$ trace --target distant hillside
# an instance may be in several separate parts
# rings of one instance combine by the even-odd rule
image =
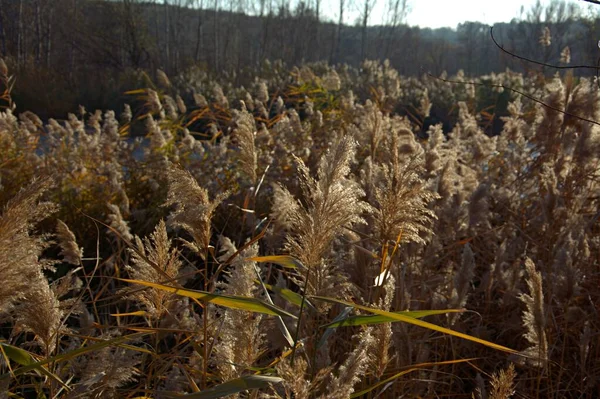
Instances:
[[[194,0],[178,0],[154,2],[83,0],[0,0],[0,54],[18,78],[15,95],[31,109],[43,115],[59,114],[78,103],[90,104],[95,107],[110,108],[115,96],[132,85],[131,71],[138,69],[154,72],[159,67],[172,77],[196,64],[210,73],[235,72],[237,83],[243,83],[244,71],[254,69],[267,59],[280,59],[288,65],[325,60],[331,63],[346,63],[356,66],[364,59],[387,59],[401,74],[415,76],[427,71],[437,75],[445,71],[452,74],[461,69],[468,75],[479,75],[502,71],[509,68],[522,72],[539,68],[503,54],[492,42],[488,26],[478,23],[463,23],[456,29],[422,29],[404,25],[392,26],[342,25],[323,20],[318,11],[302,2],[292,10],[285,1],[278,8],[271,2],[259,1],[252,10],[244,10],[229,2]],[[600,21],[582,19],[572,10],[556,8],[547,13],[551,23],[542,23],[541,13],[531,15],[528,21],[496,25],[494,30],[500,43],[511,51],[541,61],[558,64],[566,46],[570,48],[571,64],[595,64],[598,57],[596,42],[600,32]],[[550,28],[551,42],[548,47],[540,46],[539,39],[544,25]]]

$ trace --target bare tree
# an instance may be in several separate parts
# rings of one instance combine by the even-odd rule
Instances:
[[[545,63],[551,62],[553,57],[557,56],[566,44],[566,34],[569,28],[570,22],[579,17],[579,8],[573,4],[568,5],[563,1],[554,0],[545,6],[538,0],[528,11],[522,6],[520,19],[524,22],[515,24],[514,29],[508,30],[508,37],[511,51],[518,54],[527,54],[527,57],[541,61]],[[527,70],[531,66],[523,60],[508,59],[508,66],[512,68],[518,67],[513,62],[520,62],[520,66]],[[545,31],[550,34],[548,44],[540,45],[539,39]]]
[[[69,59],[69,78],[71,79],[73,78],[73,74],[75,70],[76,58],[76,47],[74,38],[70,38]],[[79,11],[78,7],[79,3],[78,0],[72,0],[72,6],[70,10],[71,14],[71,18],[70,19],[74,25],[74,28],[77,29],[79,22]]]
[[[142,41],[142,24],[139,20],[140,11],[137,6],[135,0],[122,0],[123,14],[122,27],[124,31],[124,43],[123,50],[128,59],[128,61],[133,67],[138,68],[141,66],[144,49]]]
[[[320,16],[321,8],[321,1],[323,0],[315,0],[315,14],[314,29],[312,30],[313,34],[313,43],[314,49],[318,51],[321,49],[320,40],[320,30],[321,20]]]
[[[203,17],[204,7],[204,0],[196,0],[196,7],[198,16],[196,34],[196,42],[195,55],[194,59],[198,62],[200,59],[200,52],[203,47],[203,31],[204,21]]]
[[[338,23],[335,32],[335,37],[333,41],[332,49],[330,58],[330,62],[333,62],[333,60],[338,58],[339,49],[341,38],[341,34],[344,22],[345,0],[339,0],[338,19]]]
[[[17,35],[17,68],[20,68],[22,65],[24,57],[24,44],[23,13],[23,0],[19,0],[18,22]]]
[[[213,28],[213,38],[214,54],[214,58],[213,63],[215,70],[219,70],[220,63],[219,62],[219,46],[220,42],[219,27],[219,10],[220,6],[219,4],[219,0],[214,0],[214,5]]]
[[[48,69],[50,67],[52,48],[52,36],[53,30],[52,30],[54,19],[56,2],[52,1],[47,4],[47,11],[46,13],[47,19],[45,31],[45,64]]]
[[[164,12],[165,24],[164,28],[165,30],[164,34],[165,40],[165,54],[166,58],[165,65],[168,72],[170,71],[171,60],[170,41],[171,40],[170,35],[170,26],[169,9],[169,5],[168,0],[164,0],[163,4],[164,6]]]
[[[184,0],[176,0],[172,6],[174,7],[175,15],[172,15],[171,19],[171,23],[172,37],[174,45],[172,48],[173,63],[171,73],[177,73],[180,69],[181,66],[182,50],[184,51],[184,47],[182,44],[183,24],[183,20]]]
[[[35,61],[37,65],[41,62],[42,52],[42,42],[43,44],[42,36],[42,19],[41,0],[36,0],[34,5],[35,9]]]
[[[477,74],[477,67],[475,65],[485,61],[478,55],[482,52],[484,41],[489,40],[487,26],[478,22],[464,22],[466,23],[459,24],[457,30],[459,42],[461,43],[461,53],[464,65],[463,68],[466,70],[467,74],[472,76]]]
[[[387,9],[386,13],[388,17],[386,23],[386,28],[387,34],[384,58],[389,58],[390,54],[390,50],[394,41],[397,31],[397,27],[404,22],[410,10],[409,4],[408,0],[388,0]]]
[[[371,13],[376,3],[376,0],[364,0],[363,7],[361,14],[361,18],[362,22],[361,27],[361,59],[365,59],[367,55],[366,52],[368,27],[368,23],[370,18]]]
[[[2,53],[2,57],[6,57],[7,53],[6,38],[6,32],[4,20],[4,12],[5,8],[4,7],[3,0],[0,0],[0,50]]]
[[[258,61],[264,59],[267,52],[268,44],[270,36],[270,31],[273,21],[273,0],[268,0],[268,11],[264,19],[262,18],[264,11],[265,0],[261,0],[261,7],[260,12],[262,23],[262,32],[261,45],[260,45]]]

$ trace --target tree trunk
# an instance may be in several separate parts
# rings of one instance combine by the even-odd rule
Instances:
[[[313,48],[315,52],[313,56],[313,61],[318,61],[320,58],[321,49],[320,42],[320,18],[321,4],[321,0],[315,0],[315,13],[316,19],[314,27],[314,46]]]
[[[180,67],[181,47],[180,43],[181,43],[180,37],[181,33],[181,15],[182,5],[181,0],[178,0],[175,6],[177,7],[176,11],[176,15],[172,23],[172,27],[174,43],[173,49],[174,51],[174,61],[173,68],[171,72],[174,76],[176,74]]]
[[[42,46],[43,42],[42,37],[42,28],[41,7],[40,0],[35,1],[35,37],[36,35],[35,42],[35,61],[38,66],[41,62],[42,52]]]
[[[219,12],[218,14],[219,6],[219,0],[214,0],[214,13],[213,30],[214,60],[214,65],[215,71],[219,71],[219,27],[218,20]]]
[[[6,57],[7,53],[6,42],[6,33],[4,23],[4,15],[3,10],[5,9],[4,7],[3,0],[0,0],[0,50],[2,54],[2,57]]]
[[[72,81],[75,69],[76,59],[76,48],[75,41],[72,37],[70,40],[71,42],[69,58],[69,77]],[[72,23],[75,27],[75,31],[79,30],[78,29],[78,25],[79,21],[78,16],[78,0],[73,0],[71,10],[72,10],[71,19]]]
[[[17,44],[17,69],[20,69],[22,65],[24,51],[23,50],[23,0],[20,0],[19,5],[18,19]]]
[[[170,43],[171,38],[170,37],[170,28],[169,7],[168,0],[164,0],[165,27],[165,38],[166,42],[165,49],[166,59],[165,68],[167,73],[171,72],[170,71],[171,60]]]
[[[196,37],[196,41],[195,58],[196,62],[200,61],[200,51],[203,46],[203,20],[202,16],[203,10],[203,0],[197,0],[198,8],[197,12],[198,14],[198,20]]]
[[[154,23],[155,27],[154,28],[155,42],[157,54],[156,59],[159,66],[161,62],[160,58],[161,56],[161,38],[160,19],[161,15],[160,8],[160,4],[159,0],[154,0]]]
[[[45,38],[45,63],[47,68],[49,68],[51,60],[52,42],[52,26],[54,11],[54,3],[50,3],[49,8],[46,27]]]
[[[391,23],[389,24],[389,28],[386,42],[386,46],[384,54],[384,58],[389,58],[392,45],[396,32],[398,25],[402,23],[407,14],[408,10],[407,0],[395,0],[391,6],[390,12],[391,16]]]
[[[339,50],[341,42],[341,36],[344,20],[345,0],[339,0],[339,17],[337,26],[335,31],[335,37],[332,44],[332,49],[330,57],[330,63],[339,62]]]
[[[267,15],[264,20],[261,17],[262,29],[262,38],[260,47],[259,52],[259,56],[257,60],[258,65],[265,58],[267,54],[267,50],[269,34],[272,17],[272,0],[269,0],[269,10]],[[261,8],[261,14],[263,11],[261,6]]]
[[[361,62],[364,61],[366,54],[367,28],[370,10],[370,0],[364,0],[364,8],[362,18],[361,41]]]

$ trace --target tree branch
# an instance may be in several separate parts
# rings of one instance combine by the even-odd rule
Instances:
[[[596,0],[580,0],[582,1],[597,5],[600,5],[600,1]]]
[[[493,33],[493,25],[490,29],[490,35],[493,42],[501,51],[515,58],[534,64],[546,67],[557,69],[590,69],[598,71],[600,70],[600,66],[581,65],[567,66],[562,66],[550,64],[530,59],[526,57],[518,55],[506,49],[501,45],[497,41]],[[581,0],[585,1],[595,2],[593,3],[600,5],[600,0]]]
[[[596,125],[600,126],[600,122],[590,119],[579,116],[558,108],[550,105],[520,90],[505,86],[501,84],[482,83],[478,82],[468,81],[457,81],[443,78],[435,76],[428,72],[427,71],[427,75],[433,78],[447,83],[480,86],[500,88],[514,92],[523,96],[534,102],[554,111],[559,112],[565,115],[576,119]]]

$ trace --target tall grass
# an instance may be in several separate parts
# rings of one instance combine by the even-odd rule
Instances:
[[[161,72],[157,86],[130,92],[132,106],[119,113],[81,110],[62,121],[42,121],[32,113],[12,114],[9,73],[0,63],[0,107],[0,319],[0,384],[9,397],[87,398],[124,397],[228,397],[337,398],[360,397],[596,397],[600,372],[598,359],[600,219],[600,127],[556,110],[590,120],[600,120],[598,84],[595,80],[556,77],[546,82],[509,72],[475,79],[515,87],[552,105],[550,109],[512,92],[476,92],[470,84],[457,86],[429,77],[403,78],[387,64],[366,61],[361,69],[308,64],[288,71],[276,66],[248,89],[210,80],[192,71],[171,79]],[[429,125],[432,107],[447,109],[453,126]],[[508,107],[492,115],[487,102],[496,95],[508,100]],[[490,120],[503,118],[502,133],[490,136]]]

